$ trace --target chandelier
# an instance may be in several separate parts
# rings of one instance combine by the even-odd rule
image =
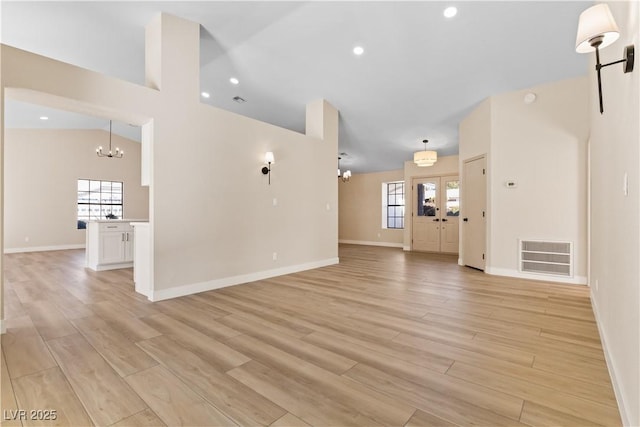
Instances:
[[[422,141],[425,145],[424,151],[419,151],[414,153],[414,163],[419,167],[424,167],[433,166],[434,163],[437,162],[437,151],[427,151],[426,146],[428,140],[426,139]]]
[[[125,152],[116,147],[115,154],[112,150],[112,122],[110,119],[109,124],[109,149],[108,153],[103,152],[103,147],[99,146],[96,150],[96,154],[100,157],[118,158],[122,158]]]

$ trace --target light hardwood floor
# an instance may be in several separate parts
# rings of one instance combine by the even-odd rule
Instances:
[[[341,245],[338,265],[151,304],[133,291],[132,269],[97,272],[83,269],[84,252],[78,250],[5,255],[5,308],[7,332],[2,338],[2,415],[7,419],[16,410],[56,410],[58,425],[150,425],[395,426],[517,426],[621,425],[586,287],[494,277],[457,265],[453,256],[406,253],[397,249]],[[3,420],[3,425],[48,425],[27,415],[24,421]]]

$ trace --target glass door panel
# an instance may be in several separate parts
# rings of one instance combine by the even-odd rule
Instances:
[[[445,194],[444,198],[445,200],[445,208],[446,216],[459,216],[460,201],[459,192],[459,180],[451,180],[445,182],[445,188],[444,186]]]
[[[434,179],[430,181],[417,183],[417,202],[416,204],[418,216],[426,216],[433,217],[437,216],[437,204],[438,200],[437,191],[437,183]]]

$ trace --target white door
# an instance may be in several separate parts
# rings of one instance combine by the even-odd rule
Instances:
[[[414,178],[412,188],[414,204],[412,215],[412,250],[434,252],[458,253],[459,245],[459,227],[458,223],[460,202],[459,191],[459,178],[455,176],[447,176],[444,177]]]
[[[459,249],[459,219],[460,209],[459,177],[455,176],[441,177],[441,207],[440,212],[442,212],[441,219],[441,251],[449,253],[458,253]]]
[[[439,206],[440,202],[440,177],[433,178],[417,178],[413,180],[413,199],[414,205],[412,215],[412,250],[421,251],[436,252],[440,252],[440,210]]]
[[[464,178],[463,189],[464,195],[462,207],[464,238],[463,244],[464,250],[464,264],[468,266],[482,270],[485,270],[486,226],[486,157],[482,157],[464,162]]]
[[[99,264],[104,264],[121,263],[124,261],[125,253],[125,247],[124,243],[125,233],[118,231],[113,231],[111,232],[103,232],[100,237],[99,260]]]

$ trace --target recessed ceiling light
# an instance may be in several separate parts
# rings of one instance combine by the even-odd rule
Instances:
[[[537,96],[536,94],[532,92],[528,92],[524,97],[524,103],[529,105],[535,102],[537,98]]]
[[[446,18],[450,18],[454,17],[457,13],[457,8],[452,6],[447,8],[446,8],[443,13],[443,14]]]
[[[46,116],[40,116],[40,120],[47,120],[50,119]]]
[[[357,46],[353,48],[353,52],[354,54],[359,56],[363,54],[364,52],[364,51],[363,47],[359,46]]]
[[[207,92],[201,92],[201,96],[204,98],[210,98],[210,94]]]
[[[229,80],[232,84],[236,85],[239,84],[239,80],[237,78],[233,77],[232,76]]]

